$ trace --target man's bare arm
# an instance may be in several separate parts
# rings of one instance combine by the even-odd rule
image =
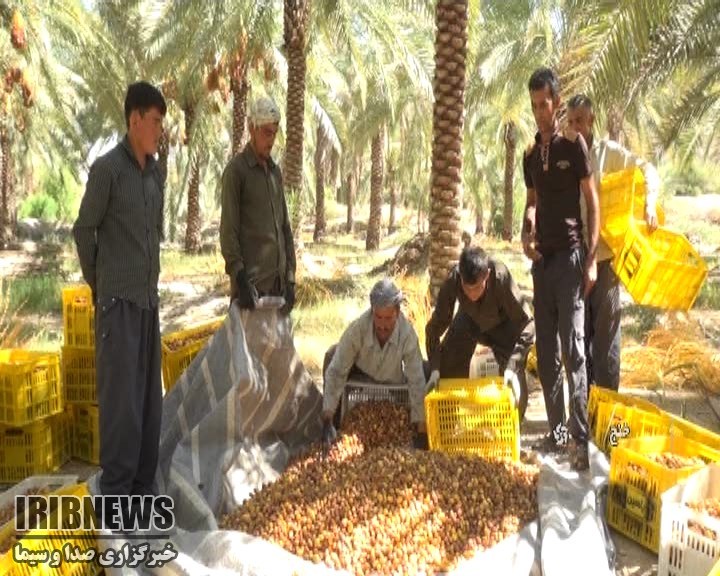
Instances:
[[[599,235],[599,204],[598,197],[593,177],[590,175],[580,181],[581,191],[585,198],[587,209],[588,243],[588,253],[586,257],[584,277],[584,293],[587,296],[597,280],[597,263],[596,258]]]

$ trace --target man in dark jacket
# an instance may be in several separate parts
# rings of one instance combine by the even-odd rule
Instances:
[[[265,296],[281,296],[285,298],[284,311],[289,314],[295,304],[295,276],[296,264],[293,239],[283,187],[281,171],[270,155],[279,126],[280,111],[270,98],[260,98],[252,104],[249,112],[248,125],[250,140],[241,153],[233,157],[224,171],[222,182],[220,241],[226,271],[231,279],[231,301],[236,299],[242,309],[254,309],[259,298]]]
[[[470,363],[477,344],[488,346],[492,350],[500,369],[500,374],[505,375],[508,367],[517,374],[520,390],[514,390],[522,418],[527,404],[527,386],[525,376],[525,366],[529,350],[534,340],[534,322],[528,305],[524,302],[517,286],[505,265],[488,257],[482,249],[470,246],[462,251],[458,265],[453,269],[440,289],[432,316],[426,327],[426,346],[431,371],[439,370],[441,378],[468,378]],[[457,314],[453,316],[456,301],[460,304]],[[507,374],[508,384],[512,382],[512,374]],[[446,337],[441,341],[441,337],[447,329]]]

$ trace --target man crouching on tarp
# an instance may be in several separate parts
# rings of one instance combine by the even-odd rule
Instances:
[[[402,293],[391,280],[386,278],[376,283],[370,293],[370,308],[350,324],[343,334],[338,344],[331,346],[325,355],[323,368],[324,386],[323,413],[323,441],[326,445],[334,441],[335,429],[340,423],[340,399],[349,378],[385,384],[392,386],[408,386],[410,403],[411,421],[415,430],[415,447],[427,449],[427,439],[423,404],[428,370],[423,361],[417,335],[413,327],[399,308],[404,298]]]

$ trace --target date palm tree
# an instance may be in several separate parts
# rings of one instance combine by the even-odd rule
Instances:
[[[462,180],[462,156],[467,47],[468,41],[468,0],[436,0],[435,72],[433,86],[435,98],[433,110],[433,132],[430,201],[430,287],[433,300],[452,267],[457,261],[461,247],[460,215],[463,195]]]

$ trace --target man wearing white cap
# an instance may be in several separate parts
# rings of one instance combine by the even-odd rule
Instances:
[[[411,420],[416,432],[415,445],[419,448],[427,448],[427,441],[424,412],[424,400],[428,366],[424,365],[417,335],[413,327],[403,314],[400,308],[404,295],[389,278],[376,282],[370,293],[370,308],[350,324],[343,334],[338,344],[331,347],[326,353],[323,370],[324,384],[323,415],[324,424],[323,441],[327,444],[333,440],[335,426],[339,425],[338,408],[343,391],[350,376],[357,379],[398,386],[407,385],[409,393]]]
[[[241,153],[233,157],[223,172],[220,235],[221,252],[225,261],[225,269],[231,279],[231,300],[237,300],[239,307],[245,309],[254,309],[259,298],[265,296],[284,296],[286,304],[282,311],[289,314],[295,303],[295,276],[296,264],[294,246],[280,168],[270,156],[280,123],[280,110],[270,98],[262,97],[251,104],[248,117],[250,140]]]

